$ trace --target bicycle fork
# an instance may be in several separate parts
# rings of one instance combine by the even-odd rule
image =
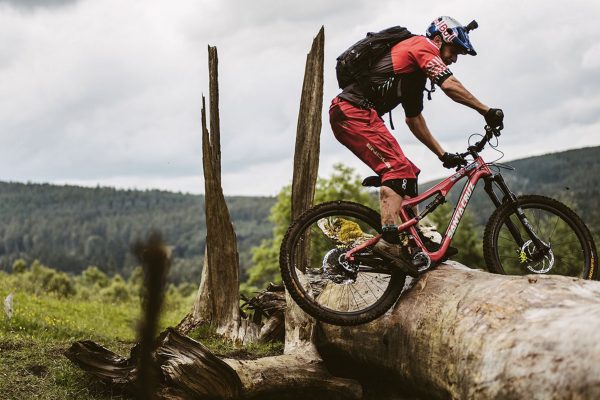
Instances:
[[[530,239],[538,250],[532,256],[538,255],[541,251],[542,255],[546,254],[550,247],[540,239],[534,231],[518,201],[516,196],[508,187],[501,174],[495,174],[484,178],[484,189],[493,203],[498,208],[508,201],[513,207],[516,215],[521,222]],[[521,249],[527,243],[521,236],[519,229],[515,226],[511,219],[507,218],[506,224],[509,231]],[[494,183],[504,195],[501,201],[492,188]]]

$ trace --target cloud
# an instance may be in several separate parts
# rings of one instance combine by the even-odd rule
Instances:
[[[371,172],[331,135],[326,108],[338,91],[334,70],[336,56],[367,33],[400,23],[421,34],[436,15],[451,15],[465,23],[475,18],[481,26],[471,35],[479,56],[461,58],[451,70],[483,103],[505,109],[507,127],[500,141],[508,159],[600,143],[596,128],[600,109],[598,70],[600,63],[593,24],[582,23],[594,15],[600,15],[600,4],[591,0],[548,6],[542,1],[473,2],[465,0],[434,2],[340,0],[280,1],[197,0],[126,2],[120,0],[68,1],[0,1],[0,78],[2,82],[0,101],[0,179],[103,184],[119,186],[201,192],[201,151],[200,118],[201,96],[208,92],[207,44],[218,46],[223,184],[227,194],[273,194],[290,181],[300,94],[307,52],[321,25],[325,26],[325,85],[320,173],[327,174],[335,161],[355,166],[364,176]],[[481,130],[484,121],[476,112],[452,102],[438,89],[432,102],[426,100],[424,114],[434,135],[448,151],[463,151],[469,134]],[[422,180],[446,174],[435,156],[417,141],[404,126],[402,109],[394,111],[395,135],[407,154],[423,171]]]
[[[591,47],[583,54],[582,61],[582,68],[587,69],[600,69],[600,44],[596,44]]]
[[[29,11],[39,9],[51,9],[58,8],[71,5],[82,0],[0,0],[0,5],[7,5],[16,9]]]

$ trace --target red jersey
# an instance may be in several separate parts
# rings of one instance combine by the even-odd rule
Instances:
[[[411,73],[420,70],[426,74],[434,83],[439,85],[444,80],[452,74],[445,63],[441,60],[439,48],[429,39],[423,36],[415,36],[399,43],[393,47],[390,52],[391,61],[394,74],[402,74]]]
[[[433,83],[439,85],[452,74],[441,58],[439,49],[432,41],[423,36],[414,36],[400,42],[394,46],[386,53],[368,70],[363,73],[360,78],[360,83],[354,83],[345,88],[339,97],[359,107],[368,109],[373,108],[381,115],[395,108],[398,104],[402,104],[407,118],[419,115],[423,108],[423,94],[427,78],[431,79]]]

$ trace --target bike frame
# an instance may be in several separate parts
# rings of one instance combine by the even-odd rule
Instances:
[[[404,201],[400,210],[400,215],[402,223],[399,227],[399,231],[408,230],[417,244],[428,257],[434,262],[440,261],[450,245],[452,239],[468,205],[471,197],[476,185],[480,179],[493,176],[492,172],[482,158],[478,157],[474,161],[418,196],[408,199]],[[411,218],[412,210],[417,205],[434,196],[441,196],[440,203],[443,202],[449,191],[465,177],[469,178],[464,186],[449,224],[440,244],[440,248],[434,252],[429,252],[422,242],[416,230],[416,224],[428,213],[428,209],[423,213],[417,216]]]
[[[486,182],[484,188],[496,207],[498,207],[505,201],[509,201],[515,204],[518,217],[522,221],[526,231],[536,244],[543,248],[548,247],[541,242],[533,231],[524,214],[518,205],[515,195],[509,190],[500,174],[493,174],[488,165],[477,153],[473,161],[422,194],[415,197],[404,200],[399,213],[402,222],[398,228],[400,232],[407,231],[416,243],[432,262],[439,262],[443,257],[451,243],[452,239],[468,205],[476,184],[482,179]],[[447,229],[443,236],[439,249],[434,252],[427,251],[416,230],[417,223],[444,201],[449,191],[460,181],[466,177],[467,181],[463,188]],[[346,252],[345,257],[348,261],[354,261],[355,254],[380,240],[381,234]],[[510,220],[506,225],[518,244],[522,246],[524,242],[518,230]],[[434,200],[429,203],[424,211],[418,215],[414,217],[413,207],[435,196]],[[494,182],[504,195],[503,200],[499,199],[493,189]]]

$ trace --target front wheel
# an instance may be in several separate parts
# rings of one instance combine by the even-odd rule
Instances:
[[[518,196],[518,205],[509,202],[502,205],[491,216],[484,233],[484,257],[489,272],[514,275],[536,274],[556,274],[596,280],[598,267],[595,244],[588,229],[580,218],[567,206],[553,199],[536,195]],[[521,216],[517,215],[522,211]]]
[[[345,253],[351,249],[364,243],[381,232],[380,216],[377,212],[357,203],[342,201],[334,201],[317,205],[306,211],[290,226],[282,242],[280,254],[280,266],[283,280],[290,295],[303,310],[318,320],[335,325],[356,325],[368,322],[384,314],[394,303],[400,294],[406,277],[402,272],[387,265],[367,248],[356,254],[356,259],[352,262],[345,259]]]

